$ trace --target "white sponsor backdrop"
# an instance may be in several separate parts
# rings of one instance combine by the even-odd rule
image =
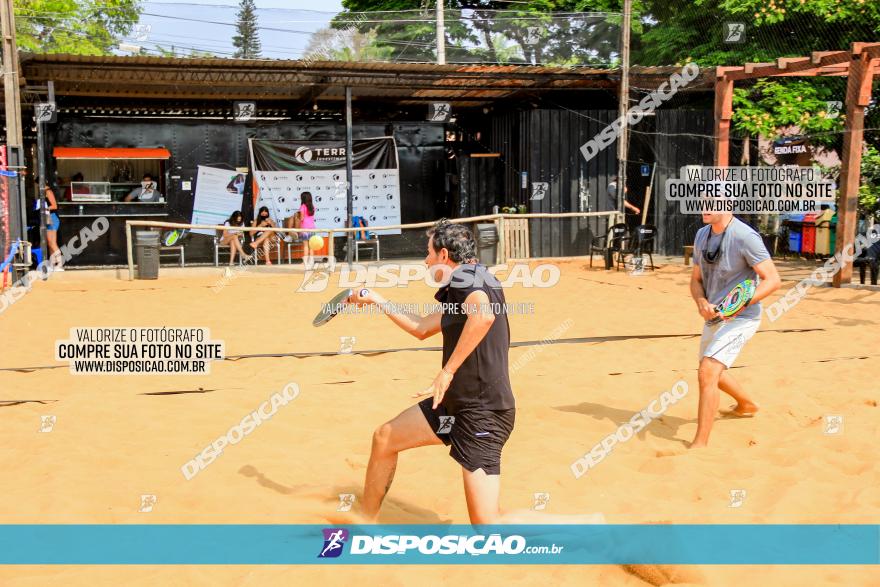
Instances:
[[[262,206],[267,206],[273,219],[279,224],[299,210],[301,204],[300,193],[307,191],[312,194],[315,211],[315,224],[317,228],[343,228],[347,217],[346,194],[346,174],[343,170],[264,171],[255,172],[259,195],[255,212]],[[397,169],[353,170],[353,215],[366,218],[370,226],[396,225],[401,223],[399,173]],[[400,234],[400,228],[375,232],[379,234]]]
[[[241,209],[242,195],[238,191],[230,192],[228,188],[229,183],[240,173],[227,169],[214,168],[205,166],[198,166],[198,172],[196,182],[193,214],[191,224],[223,225],[233,211]],[[190,232],[214,236],[216,231],[209,229],[194,229]]]

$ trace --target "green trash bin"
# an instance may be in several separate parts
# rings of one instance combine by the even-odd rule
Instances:
[[[159,257],[160,235],[158,232],[150,231],[140,231],[135,233],[135,248],[138,279],[158,279],[159,265]]]
[[[830,232],[830,254],[834,255],[836,251],[836,242],[837,220],[837,215],[836,212],[831,219]]]

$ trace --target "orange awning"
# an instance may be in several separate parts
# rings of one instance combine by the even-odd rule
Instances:
[[[53,153],[55,159],[148,159],[152,160],[161,159],[170,159],[171,153],[167,149],[161,148],[102,148],[80,147],[55,147]]]

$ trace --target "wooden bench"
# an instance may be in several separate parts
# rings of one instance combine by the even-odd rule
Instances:
[[[529,228],[528,219],[524,218],[505,218],[502,224],[502,229],[499,238],[498,263],[504,263],[512,259],[527,259],[530,257],[529,242]]]
[[[692,246],[684,246],[684,264],[689,267],[691,259],[693,255],[693,251],[694,247]]]

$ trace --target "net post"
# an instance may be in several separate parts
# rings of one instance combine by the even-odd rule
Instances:
[[[132,234],[130,221],[126,221],[126,238],[127,258],[129,274],[129,280],[134,281],[133,249],[132,248]]]
[[[498,233],[498,241],[496,259],[496,264],[501,264],[506,263],[506,257],[505,228],[505,219],[503,215],[500,215],[496,221],[496,229]]]
[[[335,259],[334,235],[334,233],[331,229],[328,234],[328,240],[329,238],[328,247],[328,257]]]

